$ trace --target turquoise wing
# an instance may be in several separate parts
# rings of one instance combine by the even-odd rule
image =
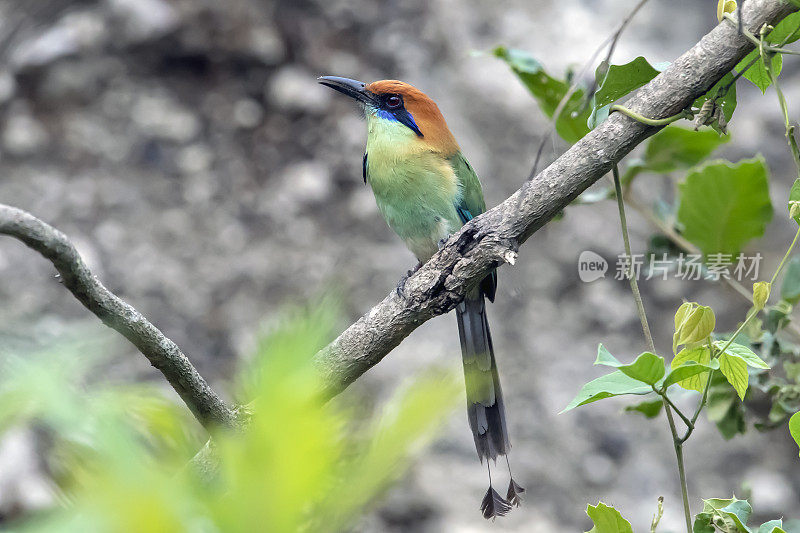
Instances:
[[[451,159],[451,163],[458,179],[462,194],[460,202],[455,207],[462,224],[482,213],[486,210],[481,184],[476,174],[464,156],[459,151]],[[492,303],[495,297],[497,281],[497,273],[494,269],[488,276],[481,281],[480,286],[482,292]]]
[[[480,182],[476,174],[464,156],[458,151],[451,159],[451,164],[458,179],[462,194],[461,201],[455,208],[465,210],[472,215],[466,220],[485,212],[485,203]]]

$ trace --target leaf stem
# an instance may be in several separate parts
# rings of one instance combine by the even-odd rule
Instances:
[[[691,513],[688,495],[688,491],[684,464],[682,443],[677,436],[675,425],[671,412],[668,407],[665,406],[666,413],[673,436],[673,442],[677,460],[682,496],[687,533],[692,533],[691,517]]]
[[[695,115],[690,109],[686,109],[675,115],[660,119],[651,119],[633,111],[621,105],[613,105],[609,108],[609,112],[617,111],[639,122],[655,127],[668,125],[678,120],[691,118]]]
[[[786,262],[791,254],[791,253],[797,242],[800,237],[800,227],[799,227],[792,242],[787,250],[771,280],[770,285],[774,284],[775,281],[780,273],[784,267]]]
[[[764,42],[757,37],[752,32],[740,26],[743,35],[755,45],[764,51],[772,53],[777,53],[793,55],[800,55],[800,51],[771,46],[770,44]],[[724,16],[725,19],[737,25],[738,26],[737,21],[727,12]]]
[[[728,340],[721,350],[719,350],[719,353],[725,353],[726,351],[736,338],[753,318],[758,315],[759,310],[754,308],[748,312],[745,320],[740,325],[737,329]]]
[[[681,443],[686,442],[693,432],[695,428],[694,424],[695,424],[702,410],[705,406],[707,401],[708,392],[714,372],[712,368],[709,373],[705,387],[700,401],[691,420],[692,425],[688,427],[685,435],[680,440]]]
[[[656,353],[655,347],[637,281],[633,275],[631,259],[632,255],[619,173],[618,165],[614,163],[612,170],[625,252],[628,258],[628,263],[626,271],[634,298],[641,323],[643,332],[651,352]],[[687,532],[692,533],[691,516],[682,447],[682,442],[678,435],[672,411],[672,402],[667,398],[666,394],[662,394],[662,401],[672,437],[677,461]],[[677,409],[684,422],[690,422]]]
[[[662,397],[682,420],[686,424],[687,428],[693,430],[694,428],[694,423],[687,416],[683,414],[675,404],[670,400],[665,391],[656,389],[654,387],[654,391]]]
[[[622,193],[618,165],[615,163],[612,168],[615,189],[618,207],[623,240],[625,252],[628,260],[626,272],[633,294],[641,324],[642,329],[650,351],[655,354],[656,350],[641,296],[638,286],[638,283],[633,274],[632,255]]]

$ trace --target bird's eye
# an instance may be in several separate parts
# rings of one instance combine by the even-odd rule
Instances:
[[[390,95],[386,100],[386,104],[390,109],[394,109],[399,107],[401,104],[401,100],[399,96],[395,95]]]

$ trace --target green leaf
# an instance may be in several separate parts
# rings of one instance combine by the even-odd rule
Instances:
[[[659,71],[649,64],[645,57],[639,56],[628,63],[621,65],[610,65],[606,74],[594,96],[595,107],[600,107],[612,103],[625,96],[634,90],[646,84],[658,75]],[[596,74],[600,75],[599,68]]]
[[[736,343],[732,343],[725,349],[725,353],[742,359],[747,365],[752,367],[767,370],[771,367],[757,355],[748,347]],[[714,341],[714,346],[721,351],[727,343],[727,341]]]
[[[721,372],[717,372],[712,379],[707,401],[707,417],[715,423],[721,435],[728,440],[739,434],[744,434],[746,430],[743,407],[743,403],[739,400],[738,395]]]
[[[663,383],[665,388],[698,375],[703,374],[707,380],[706,372],[710,369],[719,369],[719,364],[717,360],[711,360],[709,364],[703,364],[693,361],[689,361],[680,365],[668,374]],[[700,387],[705,386],[705,381],[702,380]],[[703,349],[702,348],[694,348],[696,349]]]
[[[783,365],[786,375],[787,379],[791,381],[800,382],[800,363],[794,363],[790,361],[784,361]]]
[[[493,52],[495,56],[505,61],[534,97],[542,110],[548,117],[552,118],[560,102],[569,89],[570,85],[567,81],[555,78],[547,73],[540,62],[524,51],[502,47],[498,47]],[[556,122],[556,131],[567,143],[575,143],[590,131],[587,123],[591,111],[588,106],[584,106],[584,89],[578,88],[570,98]]]
[[[741,400],[743,400],[747,390],[749,381],[749,375],[747,369],[747,365],[741,358],[731,355],[727,352],[719,355],[720,370],[727,380],[734,388],[737,392]]]
[[[602,365],[607,366],[618,367],[623,364],[607,350],[602,344],[598,344],[598,351],[596,361],[593,363],[596,365]]]
[[[719,22],[722,22],[725,13],[733,13],[737,8],[737,4],[736,0],[718,0],[717,13],[717,18]]]
[[[689,315],[695,308],[696,304],[692,302],[683,302],[676,312],[674,316],[674,329],[676,333],[681,327],[681,326]]]
[[[749,54],[737,65],[736,70],[740,72],[752,61],[758,57],[758,61],[744,73],[744,77],[750,81],[760,89],[763,95],[772,82],[771,78],[759,53],[758,48]],[[776,77],[781,73],[782,67],[782,58],[781,54],[775,54],[772,59],[772,69]]]
[[[785,17],[780,23],[779,22],[766,38],[766,42],[774,45],[787,44],[796,41],[800,36],[800,12]],[[764,93],[771,84],[771,80],[765,67],[763,60],[760,56],[758,48],[749,54],[737,65],[736,70],[740,72],[752,61],[758,57],[758,61],[745,72],[744,76],[758,87]],[[776,77],[781,73],[782,65],[782,54],[775,54],[772,59],[772,65],[773,71]]]
[[[649,352],[645,352],[639,355],[633,363],[629,364],[624,364],[620,362],[601,345],[598,348],[598,354],[595,364],[600,364],[617,368],[623,373],[629,377],[641,382],[653,385],[663,377],[665,373],[664,359],[661,357]]]
[[[640,413],[650,420],[658,416],[663,406],[663,401],[660,399],[655,399],[653,400],[647,400],[634,405],[626,406],[624,409],[625,412],[636,412]]]
[[[665,363],[663,358],[647,351],[638,356],[634,363],[628,365],[620,366],[619,369],[628,376],[639,381],[652,385],[659,381],[665,375]]]
[[[637,395],[643,395],[652,392],[652,387],[632,378],[618,370],[609,374],[600,377],[586,384],[576,396],[561,413],[568,411],[580,406],[611,397],[630,394]]]
[[[739,500],[734,497],[730,499],[708,499],[704,500],[703,513],[715,514],[724,520],[726,526],[731,533],[751,533],[751,531],[746,525],[747,521],[752,513],[752,509],[749,503],[745,500]]]
[[[638,88],[646,84],[658,75],[660,71],[655,68],[643,57],[639,56],[627,64],[621,65],[610,65],[606,70],[602,64],[596,71],[595,76],[599,86],[592,100],[592,111],[589,124],[592,128],[603,121],[608,115],[608,106]]]
[[[682,350],[672,359],[671,366],[674,372],[685,364],[688,366],[692,363],[710,367],[711,361],[711,354],[708,347],[702,346]],[[690,375],[685,378],[673,381],[682,388],[702,392],[708,379],[707,371]]]
[[[756,85],[764,93],[771,84],[771,80],[761,57],[758,48],[749,54],[736,66],[736,70],[740,72],[752,61],[758,58],[757,62],[744,73],[744,77]],[[800,38],[800,13],[795,13],[783,19],[767,37],[766,42],[774,45],[793,42]],[[775,54],[772,59],[772,68],[776,77],[781,73],[782,65],[782,54]]]
[[[588,533],[633,533],[632,526],[627,520],[622,517],[621,513],[614,508],[607,505],[599,501],[597,506],[587,506],[586,513],[593,522],[594,526]]]
[[[788,206],[791,218],[795,220],[800,225],[800,178],[797,178],[790,189],[790,193]]]
[[[744,531],[750,531],[746,524],[752,512],[752,506],[745,500],[735,500],[733,501],[719,511],[728,514],[736,523],[737,527]]]
[[[694,521],[693,526],[692,533],[716,533],[717,529],[712,525],[713,514],[709,512],[703,512],[697,514]]]
[[[726,161],[711,162],[689,172],[684,182],[679,185],[680,197],[677,219],[684,229],[683,236],[697,246],[707,255],[716,253],[736,255],[749,240],[762,236],[766,227],[772,216],[772,211],[767,180],[767,167],[761,156],[742,161],[734,165]]]
[[[771,293],[772,287],[771,283],[761,281],[763,282],[757,282],[753,284],[753,304],[755,309],[760,310],[764,308],[768,300]]]
[[[795,305],[800,301],[800,257],[796,256],[788,262],[781,287],[781,298]]]
[[[711,334],[715,327],[715,315],[712,309],[707,306],[701,306],[695,303],[683,303],[676,313],[675,318],[675,332],[673,336],[673,352],[681,345],[690,345],[696,343],[705,341]]]
[[[791,435],[799,447],[800,445],[800,411],[791,417],[789,421],[789,430]]]
[[[721,136],[712,130],[704,129],[696,131],[674,125],[667,127],[651,138],[647,145],[644,160],[644,168],[653,172],[666,173],[681,169],[689,168],[699,163],[709,155],[722,144],[729,142],[731,136]]]
[[[782,20],[777,24],[772,32],[768,35],[767,40],[772,44],[788,44],[797,41],[800,37],[800,12],[795,12]],[[795,5],[800,8],[800,4],[795,1]]]
[[[699,98],[693,103],[693,107],[701,108],[704,102],[709,99],[716,99],[723,89],[730,84],[732,84],[725,95],[716,102],[721,106],[723,111],[724,116],[727,122],[730,122],[737,105],[736,88],[733,73],[728,73],[704,95]]]
[[[757,533],[786,533],[783,528],[782,520],[778,519],[779,520],[773,520],[766,522],[759,527]]]

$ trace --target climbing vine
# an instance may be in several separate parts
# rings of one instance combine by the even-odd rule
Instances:
[[[748,501],[735,498],[706,498],[695,514],[688,488],[683,449],[705,415],[727,440],[745,432],[749,418],[757,430],[789,431],[800,446],[800,332],[792,321],[792,308],[800,302],[800,256],[792,255],[800,235],[799,227],[778,267],[767,280],[755,280],[749,289],[719,269],[734,265],[748,242],[763,236],[773,215],[767,161],[759,155],[736,162],[708,158],[737,132],[727,131],[737,106],[736,83],[743,77],[765,93],[772,87],[782,113],[786,138],[798,174],[784,213],[788,223],[800,225],[800,157],[796,137],[796,125],[779,81],[784,59],[800,53],[784,47],[800,39],[800,11],[790,15],[774,27],[764,25],[756,35],[738,25],[739,4],[732,0],[719,0],[717,10],[719,23],[735,25],[756,48],[694,104],[674,116],[658,119],[643,116],[624,106],[625,97],[657,76],[667,65],[650,63],[642,56],[622,65],[610,64],[610,53],[595,71],[594,81],[589,87],[549,74],[541,63],[523,51],[499,47],[493,52],[513,70],[554,125],[555,132],[567,143],[575,143],[615,111],[641,123],[664,128],[647,142],[642,157],[615,164],[609,185],[583,193],[573,204],[588,205],[615,199],[618,205],[624,250],[624,276],[630,283],[648,350],[624,363],[600,343],[595,364],[612,370],[583,386],[562,413],[611,397],[642,397],[625,409],[655,420],[663,411],[673,442],[687,533],[773,533],[800,531],[800,525],[775,519],[755,527],[746,525],[753,510]],[[698,255],[697,276],[727,284],[745,298],[739,325],[734,332],[719,331],[712,307],[685,300],[675,312],[671,354],[658,354],[639,289],[628,233],[626,208],[636,209],[659,232],[650,242],[651,253],[674,259],[679,269],[685,252]],[[644,176],[682,174],[673,203],[661,197],[653,208],[637,197],[631,186]],[[631,533],[633,528],[617,509],[600,503],[587,509],[596,533]],[[695,408],[685,413],[674,401],[681,389],[697,393]],[[755,398],[768,400],[771,406],[766,416],[757,416],[749,406]],[[649,531],[656,532],[665,504],[660,498]]]

